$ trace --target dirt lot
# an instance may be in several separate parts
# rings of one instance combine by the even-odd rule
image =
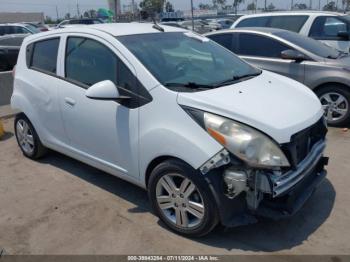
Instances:
[[[327,153],[331,159],[328,169],[328,178],[299,213],[291,219],[278,222],[266,221],[253,225],[226,230],[219,228],[207,237],[200,239],[186,239],[168,231],[150,211],[146,192],[126,182],[57,153],[53,153],[39,162],[34,162],[23,157],[13,135],[13,119],[5,120],[5,128],[8,132],[0,143],[0,247],[8,254],[248,254],[257,253],[300,254],[350,254],[350,131],[345,132],[341,129],[330,129]]]

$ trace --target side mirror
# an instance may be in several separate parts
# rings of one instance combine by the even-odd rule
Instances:
[[[346,40],[349,40],[350,36],[348,32],[344,31],[340,31],[339,33],[338,31],[338,35],[337,33],[338,37],[339,37]]]
[[[281,52],[281,58],[283,59],[290,60],[294,60],[298,62],[305,60],[306,60],[306,56],[300,52],[295,50],[289,49]]]
[[[110,80],[106,80],[97,83],[88,88],[86,92],[86,97],[97,100],[107,100],[118,101],[124,99],[128,99],[129,97],[120,96],[117,86],[111,81]]]

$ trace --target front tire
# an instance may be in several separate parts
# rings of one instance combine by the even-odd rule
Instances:
[[[201,176],[198,172],[188,165],[178,160],[168,160],[158,165],[151,173],[148,185],[148,191],[152,206],[155,212],[162,221],[172,230],[180,234],[191,237],[199,237],[207,234],[218,224],[218,215],[214,199],[206,181]]]
[[[42,157],[47,153],[47,149],[43,146],[33,126],[27,117],[23,114],[18,114],[15,119],[14,125],[15,133],[18,145],[25,156],[31,159],[38,159]]]
[[[344,126],[350,122],[350,91],[344,87],[339,85],[328,85],[316,91],[317,96],[318,96],[323,107],[328,124],[334,126]]]

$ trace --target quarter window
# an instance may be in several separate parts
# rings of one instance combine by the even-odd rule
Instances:
[[[254,35],[256,34],[252,34],[241,33],[239,36],[239,47],[237,51],[238,54],[241,55],[262,57],[281,58],[281,52],[290,48],[276,40],[268,38],[264,36]],[[259,48],[256,47],[257,43],[259,44]]]
[[[30,68],[37,69],[50,73],[56,73],[57,61],[58,50],[59,44],[59,38],[53,38],[55,39],[50,39],[37,42],[33,44],[32,54],[31,55]]]

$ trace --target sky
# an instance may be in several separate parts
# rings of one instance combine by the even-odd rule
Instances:
[[[95,9],[107,7],[107,0],[0,0],[0,12],[6,12],[20,11],[24,12],[29,11],[35,11],[44,12],[48,16],[55,18],[56,16],[56,5],[60,17],[64,17],[65,14],[69,12],[73,15],[77,13],[77,1],[79,4],[80,10],[83,11],[90,9]],[[176,10],[190,10],[190,0],[169,0],[173,5]],[[277,8],[284,9],[290,8],[290,4],[292,0],[267,0],[268,4],[272,2]],[[211,3],[213,0],[193,0],[195,6],[198,6],[199,3]],[[294,0],[294,3],[305,3],[309,4],[309,0]],[[318,8],[319,0],[312,0],[314,8]],[[254,0],[245,0],[245,4],[240,6],[244,9],[247,4],[252,2]],[[264,0],[258,0],[258,7],[262,7],[264,4]],[[131,2],[131,0],[121,0],[121,4],[127,4]],[[328,0],[321,0],[321,6],[325,5]],[[227,0],[227,4],[232,4],[234,0]],[[341,0],[338,0],[340,7],[341,3]],[[140,0],[134,0],[137,2]]]

